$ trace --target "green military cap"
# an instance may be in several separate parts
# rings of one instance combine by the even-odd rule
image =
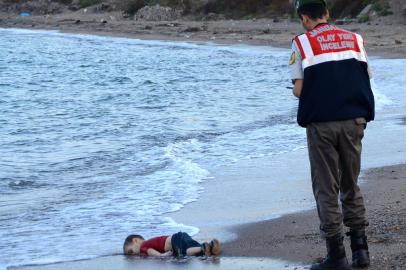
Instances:
[[[309,4],[322,4],[326,6],[327,4],[326,5],[326,0],[294,0],[296,10],[297,10],[302,7]]]

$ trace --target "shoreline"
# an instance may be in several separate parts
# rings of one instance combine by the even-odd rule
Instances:
[[[32,30],[51,30],[74,34],[87,34],[103,36],[130,38],[145,40],[173,41],[197,43],[213,43],[221,45],[233,45],[240,44],[245,45],[268,46],[290,49],[292,38],[296,35],[303,33],[300,23],[296,21],[264,19],[248,20],[191,21],[187,20],[165,21],[150,21],[118,19],[120,15],[116,13],[98,14],[85,14],[78,12],[58,15],[22,17],[0,13],[0,28],[18,28]],[[376,56],[384,58],[406,58],[406,35],[402,25],[394,25],[390,23],[381,22],[372,24],[352,23],[338,26],[359,33],[365,37],[367,51],[370,56]],[[381,34],[385,32],[385,38]]]
[[[406,238],[406,164],[381,167],[367,170],[361,178],[364,182],[361,186],[366,204],[370,225],[367,229],[372,262],[370,269],[380,270],[385,269],[406,269],[406,253],[401,251],[405,249]],[[318,232],[318,220],[317,213],[315,209],[284,216],[277,219],[231,227],[229,229],[238,235],[237,239],[224,244],[224,256],[255,257],[266,257],[275,258],[308,264],[318,261],[325,256],[325,244]],[[348,236],[345,241],[348,259],[351,259]]]
[[[275,260],[264,258],[222,257],[201,258],[189,257],[179,259],[169,258],[139,258],[141,257],[130,258],[120,255],[112,255],[86,260],[81,260],[44,264],[34,264],[15,266],[11,266],[6,270],[109,270],[113,269],[120,270],[131,270],[135,269],[144,270],[156,269],[179,270],[229,270],[240,269],[255,270],[259,269],[276,270],[284,269],[287,270],[306,270],[304,266],[283,261]]]
[[[201,228],[196,238],[203,241],[216,237],[223,242],[223,256],[259,257],[274,258],[309,265],[325,257],[325,244],[318,232],[318,220],[309,178],[310,172],[306,148],[275,157],[268,157],[244,161],[212,173],[216,181],[209,179],[203,183],[203,192],[197,201],[187,205],[179,211],[169,216],[178,222]],[[401,141],[382,140],[382,138],[397,137],[404,133],[406,126],[401,122],[404,116],[381,113],[376,121],[369,123],[364,142],[363,164],[360,177],[360,186],[365,198],[370,225],[368,229],[373,265],[370,269],[406,269],[406,255],[399,252],[406,246],[406,168],[404,156],[406,144]],[[287,183],[290,188],[295,190],[295,199],[289,201],[302,205],[293,204],[294,212],[288,210],[283,214],[270,215],[277,209],[271,207],[275,202],[272,197],[286,189],[280,186]],[[347,256],[351,259],[348,240],[346,238]],[[277,206],[285,207],[282,200]],[[278,187],[273,184],[275,178],[278,182]],[[213,202],[221,205],[213,207]],[[292,164],[296,164],[293,171]],[[391,243],[392,239],[398,242]]]
[[[275,219],[233,226],[226,228],[237,235],[236,239],[222,243],[222,253],[220,257],[205,260],[190,258],[180,261],[172,259],[148,259],[136,257],[130,258],[120,255],[110,255],[94,258],[52,263],[11,266],[6,269],[36,270],[41,269],[53,270],[88,269],[110,269],[114,266],[116,270],[139,269],[147,269],[163,267],[167,269],[189,269],[193,270],[208,269],[229,270],[239,268],[253,270],[266,268],[271,269],[307,269],[308,265],[321,260],[325,255],[325,245],[318,232],[318,221],[316,209],[285,215]],[[403,251],[406,244],[406,164],[387,166],[367,170],[360,179],[363,183],[361,188],[366,202],[368,216],[370,220],[370,225],[367,230],[371,255],[371,266],[367,269],[374,270],[381,270],[406,269],[406,255]],[[347,257],[351,262],[351,255],[348,236],[345,240]]]
[[[299,258],[302,250],[298,249],[298,253],[292,253],[297,247],[297,242],[303,241],[303,249],[307,251],[309,243],[316,245],[321,249],[315,252],[320,255],[309,254],[309,257],[305,257],[305,259],[313,258],[313,260],[323,256],[325,252],[324,249],[324,244],[321,239],[317,240],[318,236],[318,232],[316,231],[317,225],[317,216],[314,224],[314,220],[315,215],[314,209],[309,211],[303,211],[296,214],[286,215],[279,218],[273,219],[270,221],[263,221],[234,226],[230,229],[230,233],[229,237],[232,238],[236,236],[240,237],[235,240],[228,242],[224,245],[225,249],[225,256],[236,256],[239,252],[248,253],[245,251],[257,251],[257,247],[264,247],[266,251],[270,247],[266,245],[274,244],[263,241],[263,236],[256,241],[252,241],[248,242],[246,235],[250,232],[254,235],[251,237],[258,237],[258,232],[259,228],[265,228],[262,230],[269,230],[268,233],[272,233],[269,227],[273,226],[279,222],[280,226],[284,226],[282,228],[286,229],[285,225],[290,228],[292,228],[287,225],[293,224],[293,233],[288,235],[284,235],[283,239],[277,239],[276,244],[286,244],[287,240],[291,240],[293,244],[290,249],[285,247],[285,249],[280,248],[281,255],[276,256],[273,254],[264,254],[269,258],[284,258],[287,254],[291,255],[290,260],[295,260],[299,261],[302,259]],[[308,220],[308,225],[309,233],[305,232],[298,232],[298,225],[298,220]],[[392,173],[389,173],[389,167],[379,167],[379,169],[371,169],[378,171],[382,169],[383,177],[390,177]],[[233,250],[228,246],[233,243],[240,246],[240,250]],[[242,42],[241,43],[237,43],[232,39],[225,39],[229,42],[228,44],[247,44]],[[156,40],[169,40],[164,36],[156,35]],[[387,244],[384,236],[382,241],[384,242],[380,242],[379,238],[376,238],[377,244]],[[186,40],[180,38],[175,41],[192,42],[196,41],[190,39]],[[196,42],[213,42],[217,43],[218,39],[214,40],[201,40]],[[244,257],[256,257],[251,254],[242,254],[238,255]],[[99,34],[104,32],[91,33],[84,31],[79,34]],[[394,190],[399,190],[402,188],[402,184],[397,184]],[[222,226],[227,229],[229,227],[222,224],[213,224],[215,228],[217,226]],[[367,177],[362,177],[363,180],[366,180],[365,185],[366,187],[368,185],[368,181]],[[122,37],[129,37],[124,33],[116,35]],[[378,192],[372,187],[370,191],[373,196],[374,192]],[[112,36],[112,33],[106,31],[105,36]],[[132,38],[141,38],[136,33]],[[145,35],[146,39],[151,40],[150,35]],[[262,168],[263,167],[257,164],[257,165],[254,169]],[[198,200],[201,201],[204,194],[201,194]],[[405,166],[403,165],[396,165],[392,167],[396,167],[395,172],[399,169],[395,166]],[[220,217],[225,213],[224,210],[220,209],[218,211],[223,213]],[[270,45],[268,44],[248,44],[251,45]],[[369,176],[369,170],[364,174]],[[268,174],[270,172],[265,170],[264,174]],[[380,248],[385,251],[386,246]],[[401,174],[394,177],[400,177],[403,175]],[[184,215],[183,210],[181,210],[182,213],[179,215]],[[281,233],[276,233],[280,236],[282,235],[282,231]],[[65,33],[70,33],[63,30],[61,31]],[[382,208],[378,211],[386,210]],[[402,119],[405,123],[406,118]],[[386,258],[384,257],[379,257],[379,259]],[[375,268],[378,269],[387,269],[385,268]],[[80,33],[74,31],[72,33]],[[382,207],[386,204],[382,203]],[[234,205],[234,207],[238,207],[238,205]],[[282,243],[284,239],[286,243]],[[389,211],[387,215],[391,216],[390,215]],[[386,257],[386,254],[381,255]],[[242,219],[241,221],[243,224],[244,222]],[[308,250],[311,251],[313,252],[315,250]],[[298,257],[294,257],[293,255],[298,256]],[[38,28],[33,30],[39,30]],[[208,179],[207,182],[211,182]],[[213,196],[210,193],[209,196]],[[377,217],[381,216],[377,214]],[[256,164],[255,160],[253,163]],[[403,208],[404,204],[401,205]],[[363,189],[363,190],[365,194],[365,190]],[[301,235],[296,235],[298,233]],[[261,254],[259,253],[254,255]],[[254,230],[253,232],[250,230]]]

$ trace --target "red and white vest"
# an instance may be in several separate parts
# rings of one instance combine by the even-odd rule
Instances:
[[[337,61],[349,59],[356,59],[359,61],[367,62],[367,59],[364,48],[364,42],[362,37],[358,34],[350,32],[329,24],[322,24],[312,30],[295,38],[295,42],[300,50],[303,62],[302,65],[303,70],[311,66],[330,61]]]
[[[369,121],[373,120],[375,115],[374,102],[374,98],[370,83],[368,72],[368,62],[364,47],[364,41],[360,35],[339,28],[330,24],[324,23],[317,26],[312,30],[299,36],[295,37],[294,41],[301,52],[302,60],[302,68],[304,72],[304,81],[301,96],[299,101],[298,118],[299,125],[306,127],[309,123],[347,120],[362,117]]]

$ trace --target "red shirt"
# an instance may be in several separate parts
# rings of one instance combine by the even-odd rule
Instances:
[[[153,249],[161,253],[165,253],[165,245],[166,239],[170,236],[161,236],[159,237],[155,237],[143,242],[140,248],[140,253],[143,254],[147,254],[148,249],[152,248]]]

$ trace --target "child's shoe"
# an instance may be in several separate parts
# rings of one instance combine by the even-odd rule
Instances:
[[[202,252],[204,256],[209,257],[211,256],[211,245],[209,243],[205,242],[202,245]]]
[[[209,246],[210,244],[210,253],[215,256],[218,256],[220,253],[220,243],[217,239],[213,239],[210,243]]]

